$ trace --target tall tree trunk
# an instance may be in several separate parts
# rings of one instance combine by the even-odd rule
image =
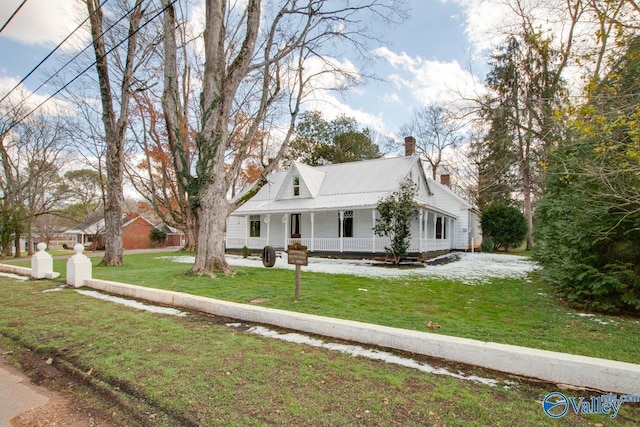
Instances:
[[[118,116],[115,112],[108,65],[107,51],[102,33],[103,25],[103,12],[99,0],[86,0],[88,10],[90,18],[92,39],[96,58],[96,66],[102,104],[102,116],[107,147],[106,165],[107,169],[107,192],[104,211],[105,223],[105,254],[101,264],[110,266],[121,265],[123,260],[122,233],[122,207],[124,199],[122,184],[123,180],[124,142],[128,118],[129,103],[131,96],[131,85],[133,78],[138,29],[142,16],[142,0],[137,0],[135,7],[129,18],[129,30],[125,64],[120,89],[120,110]]]
[[[226,197],[226,192],[220,190],[221,183],[215,182],[203,189],[203,193],[200,206],[196,210],[199,223],[199,231],[195,263],[190,272],[194,274],[203,275],[208,275],[215,278],[215,271],[218,270],[227,275],[233,274],[234,270],[230,267],[225,258],[225,240],[226,220],[231,211],[231,207]]]
[[[197,250],[198,235],[198,221],[195,212],[189,210],[186,216],[185,221],[186,226],[184,231],[185,235],[185,243],[182,250],[186,251],[193,252]]]
[[[22,257],[21,250],[20,242],[21,236],[20,231],[16,230],[14,238],[15,253],[14,254],[15,258],[20,258]]]
[[[165,8],[164,33],[164,88],[162,98],[162,103],[167,133],[168,144],[171,151],[175,176],[178,189],[179,203],[190,205],[191,196],[187,190],[191,181],[190,172],[190,164],[187,160],[186,152],[188,124],[187,110],[188,88],[184,89],[185,106],[180,104],[177,64],[176,18],[172,0],[162,0]],[[198,243],[198,222],[197,213],[192,209],[181,206],[186,240],[183,250],[190,251],[196,251]],[[184,81],[188,85],[190,81]]]
[[[196,168],[197,176],[209,176],[207,181],[201,180],[194,202],[196,207],[195,211],[199,225],[197,249],[195,264],[191,270],[192,274],[215,276],[215,271],[219,270],[227,274],[233,274],[234,270],[226,263],[224,235],[226,228],[226,220],[232,209],[227,197],[230,184],[227,180],[225,168],[225,149],[228,144],[228,126],[234,97],[242,80],[248,72],[255,46],[260,24],[261,0],[249,0],[247,4],[246,27],[243,42],[234,60],[227,67],[226,60],[225,35],[226,2],[221,0],[206,0],[206,26],[204,34],[205,60],[204,79],[201,100],[203,115],[201,130],[197,138],[207,142],[200,150]]]
[[[526,164],[522,167],[524,169],[521,174],[521,180],[523,188],[523,208],[528,230],[526,241],[526,250],[533,250],[533,217],[532,196],[531,179],[529,175],[530,168]]]

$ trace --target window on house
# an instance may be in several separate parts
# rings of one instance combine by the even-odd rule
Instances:
[[[445,217],[437,217],[436,222],[436,239],[447,239],[448,231],[447,227],[448,219]]]
[[[300,194],[300,177],[298,176],[294,176],[293,179],[293,195],[295,196],[299,196]]]
[[[291,238],[300,238],[301,236],[301,214],[291,214]]]
[[[260,237],[260,215],[251,215],[250,218],[250,237]]]
[[[339,234],[338,232],[339,237],[353,237],[353,216],[354,218],[353,210],[348,210],[343,212],[343,220],[341,228],[339,213],[338,216],[338,222]]]

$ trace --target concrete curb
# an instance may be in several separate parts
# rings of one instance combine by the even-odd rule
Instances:
[[[31,268],[26,267],[22,267],[6,264],[0,264],[0,272],[10,273],[20,275],[31,277]]]
[[[551,382],[623,394],[640,395],[640,365],[603,359],[475,340],[369,324],[358,322],[223,301],[181,293],[95,279],[86,279],[83,286],[113,294],[245,321],[272,325],[288,329],[430,356]]]

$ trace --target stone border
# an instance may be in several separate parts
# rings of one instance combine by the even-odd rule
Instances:
[[[0,272],[10,273],[20,275],[27,276],[31,277],[31,268],[26,267],[22,267],[6,264],[0,264]]]
[[[454,337],[307,314],[223,301],[181,293],[95,279],[85,279],[84,286],[118,295],[245,321],[272,325],[298,331],[415,353],[551,382],[623,394],[640,395],[640,365],[603,359]]]

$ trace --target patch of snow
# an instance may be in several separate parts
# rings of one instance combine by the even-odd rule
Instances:
[[[77,290],[75,291],[83,295],[88,296],[110,302],[112,302],[147,311],[155,313],[164,314],[183,317],[188,314],[173,308],[149,305],[136,301],[104,294],[96,291],[81,290]]]
[[[53,292],[60,291],[66,288],[66,285],[61,285],[55,288],[43,290],[42,293]]]
[[[438,265],[421,265],[417,268],[385,268],[383,263],[367,260],[357,260],[314,258],[309,258],[307,266],[302,269],[305,271],[334,274],[345,274],[373,278],[387,278],[391,279],[404,277],[437,278],[460,281],[466,284],[473,285],[487,284],[492,278],[509,278],[526,279],[529,273],[539,268],[538,264],[525,257],[513,255],[478,253],[455,253],[459,260]],[[251,267],[264,268],[261,259],[257,257],[243,258],[239,256],[227,255],[227,261],[232,265],[238,267]],[[280,268],[293,270],[295,266],[287,264],[287,255],[284,251],[281,258],[277,258],[274,268]],[[174,257],[160,257],[170,259],[174,262],[192,264],[196,259],[192,256],[176,256]]]
[[[11,273],[0,272],[0,276],[4,277],[11,278],[22,281],[25,281],[29,279],[29,277],[25,276],[18,275]]]
[[[494,387],[500,384],[498,380],[476,376],[476,375],[467,376],[463,372],[453,373],[444,368],[435,368],[430,365],[406,358],[387,352],[377,350],[367,349],[360,346],[332,343],[326,343],[322,340],[316,339],[297,333],[290,333],[282,334],[261,326],[253,326],[247,330],[255,334],[288,342],[308,345],[313,347],[324,348],[332,351],[336,351],[356,357],[363,357],[386,362],[432,374],[448,376],[462,380],[472,381]]]
[[[617,324],[619,323],[612,319],[606,320],[596,317],[596,315],[591,313],[566,313],[571,316],[576,316],[586,318],[588,318],[601,325],[619,325]]]

